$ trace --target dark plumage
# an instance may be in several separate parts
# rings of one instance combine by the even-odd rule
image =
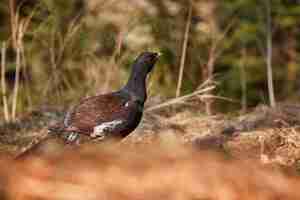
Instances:
[[[148,52],[144,52],[134,61],[130,77],[127,83],[123,88],[116,92],[91,97],[84,99],[66,113],[63,123],[55,126],[49,127],[49,132],[66,134],[67,141],[72,142],[78,138],[78,135],[83,134],[93,138],[102,138],[108,135],[119,137],[123,137],[126,136],[136,128],[141,120],[145,101],[147,100],[146,85],[146,79],[148,74],[154,66],[159,56],[157,53]]]

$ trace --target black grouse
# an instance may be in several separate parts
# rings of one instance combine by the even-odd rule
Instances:
[[[71,143],[77,141],[78,137],[82,134],[92,138],[100,139],[107,136],[120,137],[125,137],[135,129],[141,120],[145,102],[147,98],[146,85],[146,79],[148,74],[150,73],[159,57],[159,53],[147,52],[142,52],[133,63],[131,74],[127,83],[123,88],[118,91],[112,93],[94,96],[84,99],[66,113],[63,121],[57,125],[49,127],[49,133],[58,133],[64,135],[67,141]]]

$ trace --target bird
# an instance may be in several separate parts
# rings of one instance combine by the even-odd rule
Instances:
[[[154,67],[160,55],[159,53],[146,51],[141,53],[135,60],[132,65],[132,71],[126,84],[120,90],[110,93],[93,96],[83,99],[76,105],[69,109],[65,115],[63,121],[48,127],[48,133],[60,134],[63,135],[67,143],[73,143],[77,141],[80,135],[84,135],[92,139],[101,140],[109,136],[117,138],[123,138],[130,134],[139,124],[142,118],[144,108],[144,104],[147,99],[146,80],[148,75]]]
[[[149,74],[153,69],[161,54],[154,52],[150,52],[146,51],[141,53],[135,60],[132,65],[131,73],[127,82],[122,88],[117,91],[105,94],[102,94],[82,99],[79,103],[69,109],[64,116],[63,120],[48,126],[47,134],[24,151],[18,154],[15,158],[17,160],[25,160],[33,156],[47,155],[47,152],[61,152],[64,148],[62,144],[70,144],[67,146],[75,146],[72,144],[80,144],[80,138],[86,138],[97,141],[102,140],[108,137],[123,138],[130,134],[139,124],[143,116],[144,104],[147,99],[146,80]]]

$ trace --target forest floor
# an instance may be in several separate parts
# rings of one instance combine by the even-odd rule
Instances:
[[[247,114],[232,116],[221,114],[210,116],[206,116],[190,108],[179,111],[172,111],[146,112],[143,121],[136,131],[123,140],[122,143],[137,144],[149,144],[158,142],[164,145],[175,145],[179,144],[190,145],[198,149],[223,151],[236,158],[252,158],[261,159],[262,162],[271,162],[286,166],[300,166],[300,105],[281,105],[275,110],[263,105],[257,107]],[[62,119],[65,112],[61,109],[54,109],[48,108],[37,111],[34,111],[23,116],[17,123],[0,125],[0,150],[2,155],[14,156],[27,149],[46,135],[48,124]]]
[[[258,106],[249,113],[241,115],[230,115],[219,114],[211,116],[206,116],[192,108],[186,109],[171,109],[167,111],[146,112],[143,121],[137,130],[121,141],[123,145],[122,150],[126,146],[151,146],[159,149],[162,146],[167,149],[175,149],[182,146],[193,149],[193,151],[217,152],[218,156],[206,156],[211,153],[205,154],[199,161],[197,156],[191,157],[194,164],[203,161],[214,163],[212,157],[219,161],[219,156],[229,158],[235,162],[239,160],[251,160],[254,166],[261,165],[271,166],[281,170],[291,172],[294,178],[298,176],[300,169],[300,106],[296,105],[281,105],[275,110],[265,106]],[[16,124],[2,124],[0,127],[0,151],[2,156],[6,158],[13,158],[33,145],[47,134],[47,125],[63,118],[63,109],[55,109],[45,108],[38,111],[34,111],[25,115]],[[300,195],[294,190],[291,197],[282,195],[288,199],[297,199]],[[229,168],[224,167],[224,161],[220,162],[224,170],[233,171],[231,164]],[[133,156],[132,161],[135,163],[142,158]],[[248,166],[248,164],[242,163],[233,166]],[[148,154],[153,160],[152,150],[149,154],[145,153],[146,158]],[[262,181],[267,182],[258,178],[255,182],[256,184]],[[220,199],[210,196],[203,199]],[[153,165],[162,166],[153,161]],[[251,169],[247,174],[255,173]],[[237,180],[231,180],[226,180],[232,183]],[[292,185],[296,182],[293,178]],[[273,195],[272,198],[261,198],[264,199],[273,199]],[[181,152],[178,149],[174,152]],[[239,178],[244,177],[239,174]],[[257,196],[248,196],[253,198]],[[180,162],[183,162],[180,157]]]

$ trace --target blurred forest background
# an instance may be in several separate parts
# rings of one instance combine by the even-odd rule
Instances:
[[[7,120],[15,119],[19,114],[45,105],[64,106],[76,101],[82,97],[110,91],[118,88],[126,81],[130,71],[130,64],[141,51],[150,50],[162,52],[162,56],[151,77],[149,87],[150,96],[156,96],[165,99],[192,93],[207,79],[214,80],[208,84],[216,84],[216,89],[207,95],[229,98],[233,101],[217,100],[213,105],[215,111],[229,111],[249,108],[261,103],[269,104],[267,66],[271,67],[273,71],[268,71],[273,77],[275,100],[282,102],[298,102],[300,95],[299,66],[300,28],[300,0],[196,0],[192,1],[182,0],[59,0],[0,0],[1,84],[1,116]],[[213,101],[206,97],[203,101],[209,106]]]

